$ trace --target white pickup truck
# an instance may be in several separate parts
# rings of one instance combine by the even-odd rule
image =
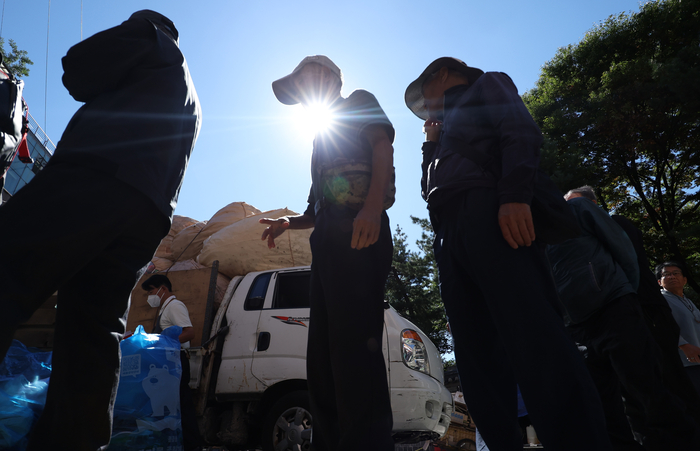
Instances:
[[[207,322],[211,324],[207,340],[199,347],[190,348],[191,378],[190,386],[196,390],[196,404],[201,428],[208,443],[236,448],[259,446],[265,451],[308,451],[313,419],[309,411],[305,363],[309,317],[309,267],[298,267],[252,273],[233,278],[218,309]],[[452,397],[444,385],[442,362],[436,349],[424,333],[386,304],[383,351],[386,361],[394,421],[393,432],[396,443],[407,443],[436,439],[446,434],[453,408]]]

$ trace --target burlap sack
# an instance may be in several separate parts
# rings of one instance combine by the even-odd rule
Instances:
[[[216,212],[209,221],[197,225],[193,225],[179,233],[174,239],[172,245],[172,252],[175,258],[179,261],[193,259],[199,254],[202,249],[203,242],[208,238],[222,229],[240,220],[252,215],[259,214],[260,210],[244,202],[233,202]]]
[[[152,272],[164,272],[168,270],[174,263],[173,261],[165,258],[155,257],[153,257],[151,262],[153,263],[155,271]]]
[[[155,257],[173,260],[172,243],[175,236],[184,229],[189,226],[198,222],[197,220],[185,216],[175,215],[173,218],[173,222],[168,234],[161,242],[155,254]]]
[[[189,270],[193,270],[205,268],[205,266],[200,264],[193,259],[187,259],[189,260],[179,261],[174,263],[168,270],[168,272],[183,271]]]
[[[177,234],[174,238],[171,245],[173,260],[182,261],[195,259],[201,248],[201,241],[200,236],[207,222],[198,222],[187,227]]]
[[[259,219],[267,217],[275,219],[284,216],[293,216],[298,214],[285,208],[261,213],[241,220],[220,230],[205,241],[201,252],[197,258],[198,262],[206,266],[210,266],[214,260],[219,260],[219,272],[231,278],[237,275],[243,275],[250,272],[286,267],[309,265],[311,261],[311,252],[309,244],[309,236],[314,229],[288,230],[275,240],[276,248],[268,250],[267,241],[261,240],[262,233],[267,226],[259,223]]]

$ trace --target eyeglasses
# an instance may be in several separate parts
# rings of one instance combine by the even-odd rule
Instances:
[[[661,275],[662,278],[666,278],[670,276],[672,276],[677,277],[682,276],[682,272],[678,271],[674,271],[676,272],[662,272]]]

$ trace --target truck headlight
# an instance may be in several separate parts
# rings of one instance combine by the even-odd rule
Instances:
[[[426,374],[430,374],[430,367],[426,347],[420,336],[416,331],[410,329],[406,329],[401,332],[402,350],[402,357],[405,365],[414,370],[420,371]]]

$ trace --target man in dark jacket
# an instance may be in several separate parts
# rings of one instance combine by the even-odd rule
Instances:
[[[441,294],[450,320],[459,375],[465,390],[465,400],[487,445],[494,450],[523,450],[517,419],[517,385],[520,390],[539,438],[547,449],[569,450],[610,450],[600,402],[582,359],[565,329],[557,310],[556,294],[533,229],[530,207],[542,136],[507,74],[495,72],[485,73],[454,58],[440,58],[432,63],[406,90],[406,105],[424,121],[428,140],[423,146],[423,197],[427,201],[436,238],[434,246],[439,272]],[[458,152],[465,145],[497,161],[494,171],[479,166]]]
[[[185,60],[178,47],[178,32],[170,20],[155,12],[146,10],[137,12],[120,25],[97,34],[72,47],[63,59],[64,84],[75,99],[85,103],[70,121],[48,166],[0,209],[0,236],[7,237],[1,246],[0,275],[0,358],[4,357],[17,326],[28,319],[47,298],[58,290],[57,314],[53,352],[53,368],[45,409],[30,438],[28,450],[64,449],[92,451],[106,447],[110,439],[113,404],[119,373],[119,342],[124,333],[130,293],[169,227],[186,167],[200,127],[201,108]],[[15,231],[22,229],[31,240],[12,240]]]
[[[560,298],[565,308],[565,321],[574,339],[587,348],[586,363],[598,389],[605,410],[608,433],[615,450],[697,450],[695,422],[685,413],[685,405],[663,385],[659,362],[660,350],[654,341],[645,323],[636,292],[639,282],[639,269],[636,253],[630,239],[608,214],[579,192],[568,192],[566,197],[584,235],[547,248]],[[634,399],[634,405],[642,406],[644,429],[635,431],[642,435],[643,448],[634,439],[626,418],[622,415],[621,386],[624,387],[625,396]]]

